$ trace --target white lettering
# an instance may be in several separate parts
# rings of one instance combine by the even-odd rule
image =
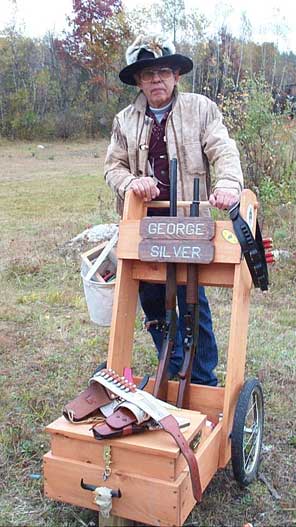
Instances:
[[[149,248],[150,256],[157,259],[167,259],[174,258],[180,260],[184,259],[185,260],[200,260],[202,256],[202,251],[201,247],[197,246],[193,246],[193,247],[180,244],[177,241],[176,245],[169,245],[165,244],[157,245],[153,245]]]
[[[184,236],[185,232],[185,224],[177,224],[176,227],[176,234],[178,235],[183,234]]]
[[[159,253],[159,247],[154,245],[154,246],[151,247],[150,254],[153,257],[158,257]]]
[[[182,249],[182,258],[187,258],[187,259],[191,257],[191,247],[185,246],[183,246]]]
[[[166,246],[159,246],[158,248],[159,252],[158,256],[161,258],[171,258],[171,255],[166,252]]]
[[[189,235],[195,234],[195,228],[194,224],[190,223],[189,222],[186,226],[186,234]]]
[[[148,233],[151,234],[156,234],[157,230],[157,224],[155,223],[149,223],[148,226]]]
[[[170,223],[168,224],[167,225],[167,234],[173,235],[175,232],[175,224],[171,223]]]
[[[171,258],[171,255],[166,253],[166,246],[164,246],[164,250],[163,257]]]
[[[196,224],[196,230],[195,234],[197,235],[201,235],[204,234],[203,229],[204,225],[202,224]]]
[[[199,247],[192,247],[192,258],[195,258],[200,259],[200,254],[201,248]]]
[[[165,226],[166,228],[166,224],[164,223],[158,223],[158,228],[157,233],[160,234],[164,234],[166,233]]]
[[[174,255],[175,257],[179,257],[181,253],[182,249],[182,246],[176,247],[177,246],[173,246]]]
[[[201,223],[190,222],[186,223],[176,223],[172,221],[167,223],[163,222],[148,222],[148,234],[152,236],[156,235],[173,236],[180,237],[185,236],[189,237],[204,236],[206,235],[207,231],[205,224]]]

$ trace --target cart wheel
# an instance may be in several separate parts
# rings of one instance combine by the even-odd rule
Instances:
[[[243,486],[247,486],[256,478],[259,467],[263,433],[264,413],[263,393],[261,385],[257,379],[253,378],[246,381],[240,393],[235,412],[231,437],[231,450],[232,466],[235,479]]]

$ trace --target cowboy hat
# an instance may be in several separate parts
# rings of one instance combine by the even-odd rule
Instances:
[[[165,66],[170,67],[174,70],[178,70],[180,75],[187,73],[192,70],[193,66],[192,60],[189,58],[180,54],[175,53],[175,47],[173,43],[160,37],[154,36],[147,37],[140,35],[127,50],[126,57],[127,66],[120,71],[119,76],[120,80],[126,84],[131,85],[137,85],[134,75],[143,69],[148,67],[161,66]]]

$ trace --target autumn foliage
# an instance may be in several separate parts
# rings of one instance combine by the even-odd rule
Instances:
[[[70,30],[66,37],[61,43],[61,47],[72,59],[75,62],[87,72],[90,82],[103,88],[103,94],[108,98],[108,91],[118,92],[119,87],[117,82],[112,82],[112,73],[117,70],[118,60],[123,49],[123,44],[129,37],[129,31],[122,8],[122,4],[121,0],[73,0],[73,17],[68,19]]]
[[[191,57],[194,65],[192,72],[181,78],[180,90],[202,93],[216,102],[223,111],[231,136],[235,138],[240,150],[244,172],[248,185],[266,195],[281,195],[288,189],[289,196],[296,164],[296,154],[293,111],[296,116],[296,102],[293,110],[293,96],[296,101],[296,54],[280,52],[275,42],[256,43],[252,41],[252,31],[248,20],[243,15],[241,35],[235,37],[227,27],[223,13],[216,12],[223,16],[215,34],[208,35],[209,22],[195,7],[185,8],[184,0],[164,0],[140,9],[127,10],[122,4],[122,0],[73,0],[73,13],[68,19],[67,31],[61,36],[47,35],[42,39],[31,39],[18,32],[14,27],[8,27],[0,36],[0,136],[11,139],[94,137],[109,135],[114,114],[133,100],[136,93],[135,89],[119,82],[118,73],[125,64],[125,50],[135,35],[152,30],[165,34],[175,41],[177,51]]]

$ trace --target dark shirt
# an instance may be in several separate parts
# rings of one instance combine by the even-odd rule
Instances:
[[[170,197],[169,163],[167,153],[165,138],[165,131],[166,123],[169,111],[165,114],[160,123],[157,120],[153,112],[148,107],[146,113],[146,114],[153,119],[152,131],[149,146],[148,159],[152,168],[153,174],[160,192],[159,196],[155,199],[158,200],[169,201]],[[168,209],[150,209],[147,211],[149,216],[159,215],[160,216],[166,216],[170,213]]]
[[[152,131],[150,140],[148,157],[154,176],[157,181],[157,185],[160,191],[160,194],[157,199],[160,200],[169,200],[170,191],[169,190],[170,185],[169,178],[169,165],[165,140],[165,128],[169,111],[165,114],[161,122],[159,123],[152,111],[148,108],[146,114],[153,119]]]

